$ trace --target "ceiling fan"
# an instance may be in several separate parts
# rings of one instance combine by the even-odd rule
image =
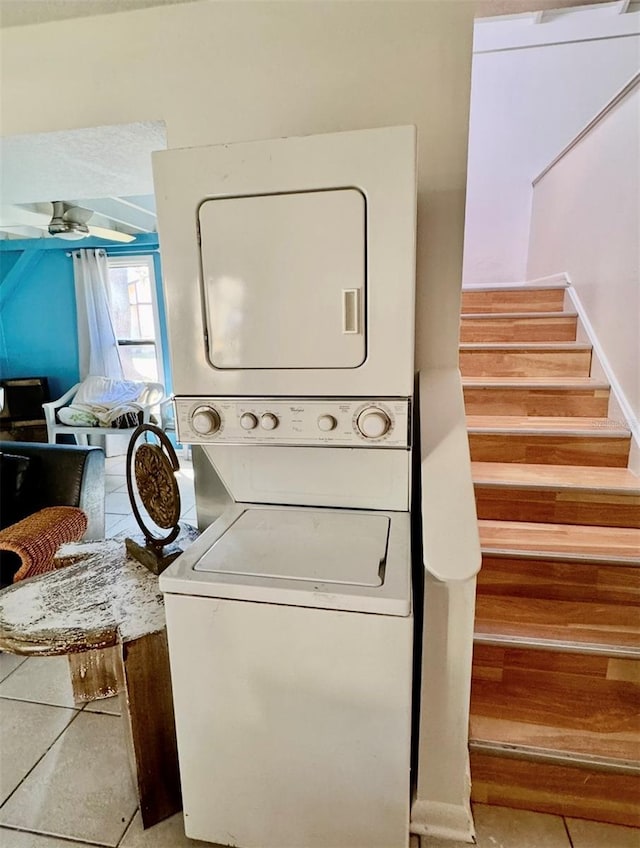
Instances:
[[[134,236],[112,229],[95,226],[89,226],[88,222],[94,213],[90,210],[61,201],[53,201],[53,214],[48,226],[48,233],[55,237],[72,240],[93,236],[119,242],[130,242],[134,240]]]

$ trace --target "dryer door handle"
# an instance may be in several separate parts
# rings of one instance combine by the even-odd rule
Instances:
[[[360,333],[360,295],[361,289],[358,288],[342,289],[342,312],[343,334],[356,334]]]

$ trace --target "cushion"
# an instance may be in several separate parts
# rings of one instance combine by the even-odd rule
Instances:
[[[24,518],[29,511],[30,480],[31,476],[29,472],[32,461],[29,457],[0,452],[0,527],[4,528]]]
[[[96,427],[99,423],[97,417],[91,413],[85,410],[76,408],[72,406],[63,407],[58,410],[57,417],[60,423],[66,425],[86,427]]]

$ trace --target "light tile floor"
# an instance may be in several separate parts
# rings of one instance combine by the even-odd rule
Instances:
[[[85,848],[103,846],[110,848],[183,848],[209,845],[185,837],[181,814],[145,831],[140,823],[124,742],[125,737],[117,698],[95,702],[78,709],[72,699],[66,657],[26,658],[0,653],[0,847],[5,848]],[[476,804],[474,808],[478,848],[639,848],[640,830]],[[135,531],[136,526],[127,507],[123,457],[107,458],[107,535]],[[183,520],[196,524],[191,466],[181,458],[180,484]],[[411,848],[461,848],[467,843],[453,843],[427,837],[412,837]]]

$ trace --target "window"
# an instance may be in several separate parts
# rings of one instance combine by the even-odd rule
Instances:
[[[152,256],[128,256],[124,257],[108,257],[110,307],[125,379],[151,381],[164,383],[155,279],[153,260]]]

